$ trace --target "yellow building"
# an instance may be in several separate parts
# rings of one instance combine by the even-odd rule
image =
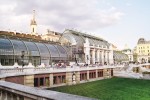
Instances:
[[[144,38],[140,38],[138,41],[136,48],[137,57],[137,61],[141,63],[150,62],[150,41],[146,41]]]

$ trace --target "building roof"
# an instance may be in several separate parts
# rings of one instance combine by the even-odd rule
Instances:
[[[21,39],[13,39],[5,38],[0,37],[0,55],[13,55],[11,56],[16,55],[16,56],[18,55],[22,55],[22,51],[23,51],[25,52],[25,56],[33,56],[38,57],[38,56],[45,59],[46,57],[47,59],[51,58],[59,60],[59,58],[64,58],[64,60],[67,59],[68,56],[67,51],[68,53],[67,48],[64,47],[60,45],[56,44],[45,43],[37,42],[26,41]]]
[[[128,55],[125,54],[120,51],[113,51],[113,54],[115,61],[128,61]]]
[[[150,41],[147,41],[143,38],[141,38],[139,39],[137,44],[150,44]]]
[[[11,39],[20,39],[28,41],[41,42],[45,43],[49,43],[60,44],[59,42],[50,41],[44,40],[41,38],[41,35],[37,35],[39,36],[23,33],[15,32],[1,31],[0,32],[0,37],[7,37]]]
[[[66,38],[72,42],[70,43],[75,42],[79,45],[83,45],[85,43],[86,39],[87,38],[88,38],[90,46],[94,46],[92,45],[99,47],[97,46],[102,47],[102,46],[108,48],[108,47],[110,44],[105,40],[101,38],[87,34],[79,32],[74,30],[66,29],[63,34],[61,38],[65,37]]]

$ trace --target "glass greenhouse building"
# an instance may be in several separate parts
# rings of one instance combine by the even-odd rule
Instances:
[[[52,62],[67,61],[68,59],[68,49],[67,47],[56,44],[43,43],[39,42],[26,41],[19,39],[12,39],[0,37],[0,59],[1,65],[14,65],[15,61],[16,62],[20,65],[22,65],[22,63],[26,65],[30,62],[35,66],[39,65],[43,63],[47,66],[52,64]]]

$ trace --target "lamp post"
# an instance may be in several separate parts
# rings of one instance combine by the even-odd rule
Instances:
[[[21,55],[22,63],[22,69],[24,66],[24,61],[25,51],[21,51]]]
[[[77,65],[77,62],[76,53],[74,54],[75,56],[75,62]]]

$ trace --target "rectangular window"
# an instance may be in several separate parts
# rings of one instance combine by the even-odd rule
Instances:
[[[38,78],[34,78],[34,87],[38,87]]]
[[[40,78],[40,86],[43,86],[44,84],[44,78]]]

